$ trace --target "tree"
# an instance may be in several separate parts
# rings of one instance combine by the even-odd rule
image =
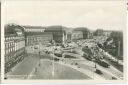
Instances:
[[[119,59],[124,59],[122,58],[123,54],[123,32],[119,31],[113,31],[110,35],[110,36],[106,41],[104,44],[104,49],[110,53],[112,55],[118,58]]]

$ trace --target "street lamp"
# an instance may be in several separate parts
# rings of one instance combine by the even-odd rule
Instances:
[[[118,66],[120,54],[120,41],[118,41],[118,53],[117,64]]]

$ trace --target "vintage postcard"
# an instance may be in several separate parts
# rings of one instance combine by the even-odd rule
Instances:
[[[126,10],[127,10],[125,1],[113,0],[109,0],[83,1],[39,1],[41,0],[33,1],[21,1],[23,0],[16,1],[12,1],[6,0],[8,1],[3,1],[2,6],[2,15],[3,15],[2,19],[1,40],[1,57],[2,67],[1,72],[2,76],[1,78],[3,83],[10,82],[14,82],[21,81],[27,82],[27,81],[31,82],[35,82],[39,81],[44,82],[41,80],[50,81],[52,80],[57,81],[69,81],[69,80],[73,82],[77,80],[79,82],[93,82],[97,83],[108,82],[106,83],[115,82],[126,82],[126,56],[127,58],[126,51]]]

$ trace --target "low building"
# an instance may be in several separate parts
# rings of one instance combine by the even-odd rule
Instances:
[[[23,60],[25,53],[25,39],[23,29],[21,26],[17,25],[9,24],[10,25],[6,25],[5,28],[5,42],[4,40],[5,46],[5,50],[4,48],[5,52],[5,73],[6,73],[19,62]]]

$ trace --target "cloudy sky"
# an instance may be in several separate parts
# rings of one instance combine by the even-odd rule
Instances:
[[[109,29],[114,30],[112,29],[117,30],[124,29],[126,25],[126,11],[124,2],[118,1],[77,1],[72,2],[70,1],[29,1],[8,1],[4,3],[4,22],[5,24],[10,23],[14,23],[22,25],[38,25],[42,26],[57,25],[61,25],[69,27],[87,27],[93,30],[97,29],[98,28]]]

